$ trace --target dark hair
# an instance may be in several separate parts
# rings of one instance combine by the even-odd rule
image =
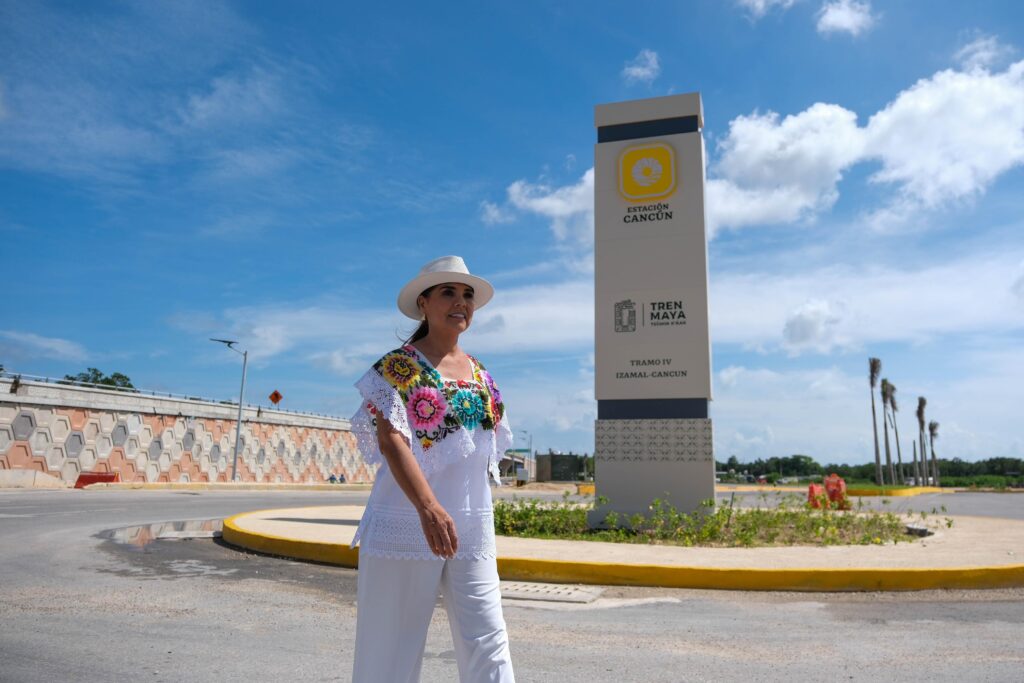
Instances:
[[[425,319],[420,322],[418,326],[408,339],[405,340],[404,344],[411,344],[426,337],[429,332],[429,326],[428,321]],[[422,291],[419,296],[429,296],[429,293],[437,286],[435,285]]]

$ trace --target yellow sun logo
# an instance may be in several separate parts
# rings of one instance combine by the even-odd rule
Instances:
[[[673,194],[677,187],[673,150],[669,145],[662,143],[650,143],[650,144],[627,147],[621,154],[619,160],[619,191],[625,199],[636,202],[663,199]]]

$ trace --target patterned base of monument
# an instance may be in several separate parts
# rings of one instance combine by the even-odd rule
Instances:
[[[595,452],[596,494],[607,502],[597,506],[588,516],[590,527],[603,527],[608,513],[614,511],[623,519],[638,514],[649,515],[651,503],[657,499],[669,504],[678,510],[689,513],[699,508],[702,501],[713,499],[715,494],[715,470],[711,419],[698,419],[600,419],[595,422]]]
[[[714,495],[715,464],[709,406],[711,391],[707,250],[704,214],[704,147],[701,133],[703,114],[699,92],[600,105],[594,109],[598,140],[595,149],[595,391],[599,410],[595,427],[595,476],[597,496],[607,500],[588,517],[592,526],[601,526],[612,510],[622,517],[649,513],[652,501],[659,499],[686,513],[693,512]]]

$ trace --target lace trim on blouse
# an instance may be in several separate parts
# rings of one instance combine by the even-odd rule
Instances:
[[[367,508],[368,520],[361,527],[362,543],[359,550],[362,555],[395,559],[444,560],[432,552],[427,544],[418,515],[401,514]],[[455,522],[459,548],[454,557],[458,559],[488,559],[496,557],[495,533],[492,510],[448,511]]]

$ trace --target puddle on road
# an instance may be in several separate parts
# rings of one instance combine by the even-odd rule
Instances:
[[[354,570],[331,566],[288,561],[252,553],[229,546],[221,539],[222,519],[213,519],[165,522],[106,530],[96,535],[101,541],[100,550],[110,556],[114,564],[96,569],[101,573],[142,581],[175,581],[200,579],[233,582],[256,579],[280,585],[314,590],[323,595],[324,599],[348,606],[354,602],[357,576]]]
[[[113,542],[125,548],[143,551],[152,543],[156,541],[164,541],[220,538],[222,529],[222,519],[174,521],[127,527],[100,532],[99,537]]]

